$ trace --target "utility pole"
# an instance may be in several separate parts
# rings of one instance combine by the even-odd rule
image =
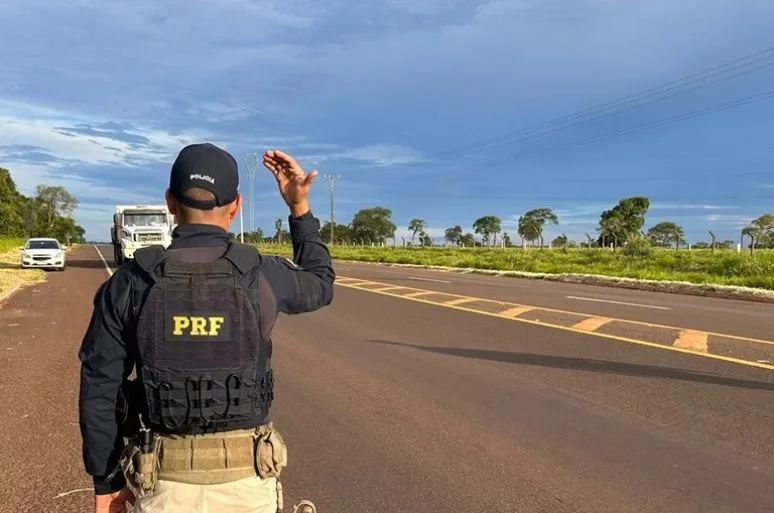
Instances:
[[[248,212],[249,228],[250,232],[255,232],[255,174],[258,163],[259,155],[257,152],[245,152],[244,159],[245,167],[248,180],[248,187],[249,201]]]
[[[330,228],[331,232],[330,237],[330,244],[333,245],[335,240],[334,205],[334,182],[342,177],[338,174],[326,174],[322,176],[329,181],[330,187]]]

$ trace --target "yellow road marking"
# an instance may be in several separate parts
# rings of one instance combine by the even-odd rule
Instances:
[[[379,291],[383,291],[396,290],[404,288],[405,287],[399,286],[389,286],[385,287],[381,287],[372,289],[369,290]]]
[[[507,304],[511,304],[517,307],[542,310],[543,311],[574,316],[592,316],[593,314],[551,308],[539,306],[524,305],[485,298],[455,294],[438,291],[428,291],[428,292],[463,298],[490,303]],[[774,346],[774,341],[710,331],[701,331],[709,336],[714,336],[764,345]],[[611,318],[612,321],[619,321],[634,325],[671,330],[683,330],[684,328],[674,326],[641,321],[617,318]],[[400,288],[417,291],[424,290],[406,286]],[[370,283],[374,284],[378,283],[388,285],[387,283],[368,281],[362,281],[362,283]],[[344,286],[358,284],[346,283],[340,283]],[[406,297],[397,294],[396,297]],[[350,280],[355,278],[343,278]],[[339,279],[337,276],[337,283]]]
[[[417,291],[419,292],[415,292],[407,294],[401,294],[398,296],[402,297],[413,298],[425,295],[439,294],[435,291]]]
[[[466,303],[478,301],[476,299],[472,298],[460,298],[453,300],[444,302],[445,305],[458,305]]]
[[[674,347],[689,349],[706,353],[708,350],[708,337],[706,333],[694,330],[682,330],[677,338],[672,342]]]
[[[507,309],[500,312],[499,311],[499,315],[505,317],[510,318],[514,318],[520,315],[529,311],[534,310],[534,307],[522,306],[518,306],[516,307]]]
[[[603,317],[590,317],[579,322],[572,326],[575,329],[591,332],[595,331],[606,324],[612,321],[614,319]]]
[[[374,283],[367,280],[360,280],[352,278],[345,278],[343,279],[349,280],[345,283],[340,283],[343,285],[362,285],[372,283]],[[341,280],[341,278],[337,278],[337,281]],[[389,284],[385,284],[383,285],[387,285]]]
[[[357,283],[342,283],[338,278],[336,283],[341,286],[353,289],[416,302],[429,305],[436,306],[528,324],[597,337],[619,342],[623,342],[646,347],[693,355],[768,370],[774,370],[774,365],[714,354],[700,350],[702,345],[693,344],[700,349],[694,349],[690,347],[680,347],[685,343],[666,345],[613,334],[586,331],[572,326],[566,326],[517,317],[522,313],[536,309],[551,312],[594,317],[592,315],[555,309],[522,305],[516,305],[512,308],[498,313],[483,311],[447,302],[424,299],[418,296],[433,294],[442,294],[459,298],[492,303],[504,303],[499,301],[471,296],[465,296],[409,287],[399,287],[404,289],[417,291],[409,294],[400,294],[382,290],[364,288],[357,286],[362,283],[390,285],[386,283],[363,280]],[[751,342],[756,342],[767,345],[774,345],[774,342],[732,335],[709,332],[701,332],[697,330],[686,330],[676,327],[623,319],[613,318],[609,320],[638,325],[682,331],[694,331],[707,336],[711,335]]]

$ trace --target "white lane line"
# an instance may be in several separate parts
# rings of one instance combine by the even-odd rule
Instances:
[[[109,265],[97,246],[95,244],[93,247],[102,261],[105,267],[105,269],[108,274],[108,276],[112,276],[113,272]]]
[[[631,306],[646,308],[656,309],[661,310],[670,310],[673,308],[662,306],[645,304],[625,302],[620,301],[608,300],[595,298],[574,296],[565,296],[566,298],[571,299],[587,301],[598,302]]]
[[[435,279],[425,278],[422,277],[408,276],[409,279],[424,281],[430,282],[443,283],[449,284],[453,283],[451,281]]]

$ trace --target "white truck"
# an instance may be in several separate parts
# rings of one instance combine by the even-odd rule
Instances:
[[[166,205],[117,205],[113,219],[113,225],[111,229],[111,240],[114,252],[114,259],[117,265],[121,266],[125,262],[132,259],[136,250],[146,246],[161,245],[165,248],[171,243],[171,237],[175,224],[174,216],[171,215]]]

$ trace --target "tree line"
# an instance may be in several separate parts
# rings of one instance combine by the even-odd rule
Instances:
[[[52,237],[65,244],[85,243],[85,230],[77,224],[72,216],[79,203],[63,186],[38,185],[35,197],[28,197],[19,193],[9,170],[0,167],[0,237],[9,238]]]
[[[594,234],[586,234],[586,241],[572,241],[563,233],[549,242],[552,247],[620,247],[634,243],[679,249],[688,245],[683,227],[672,221],[659,222],[644,230],[647,214],[650,207],[650,198],[642,196],[634,196],[621,199],[611,208],[602,212]],[[560,218],[551,208],[541,207],[527,211],[519,217],[514,234],[502,230],[502,218],[492,214],[479,217],[470,226],[471,230],[465,230],[460,224],[445,229],[443,244],[462,247],[485,246],[525,246],[545,247],[544,233],[546,226],[560,226]],[[395,235],[398,226],[392,221],[392,212],[389,208],[378,206],[359,210],[348,223],[336,223],[332,231],[330,221],[322,224],[321,233],[324,240],[342,244],[386,244],[389,240],[395,245],[399,245]],[[764,214],[752,222],[740,232],[739,243],[752,250],[756,248],[774,248],[774,214]],[[414,218],[407,225],[410,235],[407,239],[401,237],[400,246],[431,246],[435,243],[427,232],[427,224],[424,219]],[[713,231],[708,230],[709,240],[696,242],[690,246],[696,248],[727,249],[735,247],[737,241],[729,240],[718,241]],[[277,241],[276,236],[266,240]]]

